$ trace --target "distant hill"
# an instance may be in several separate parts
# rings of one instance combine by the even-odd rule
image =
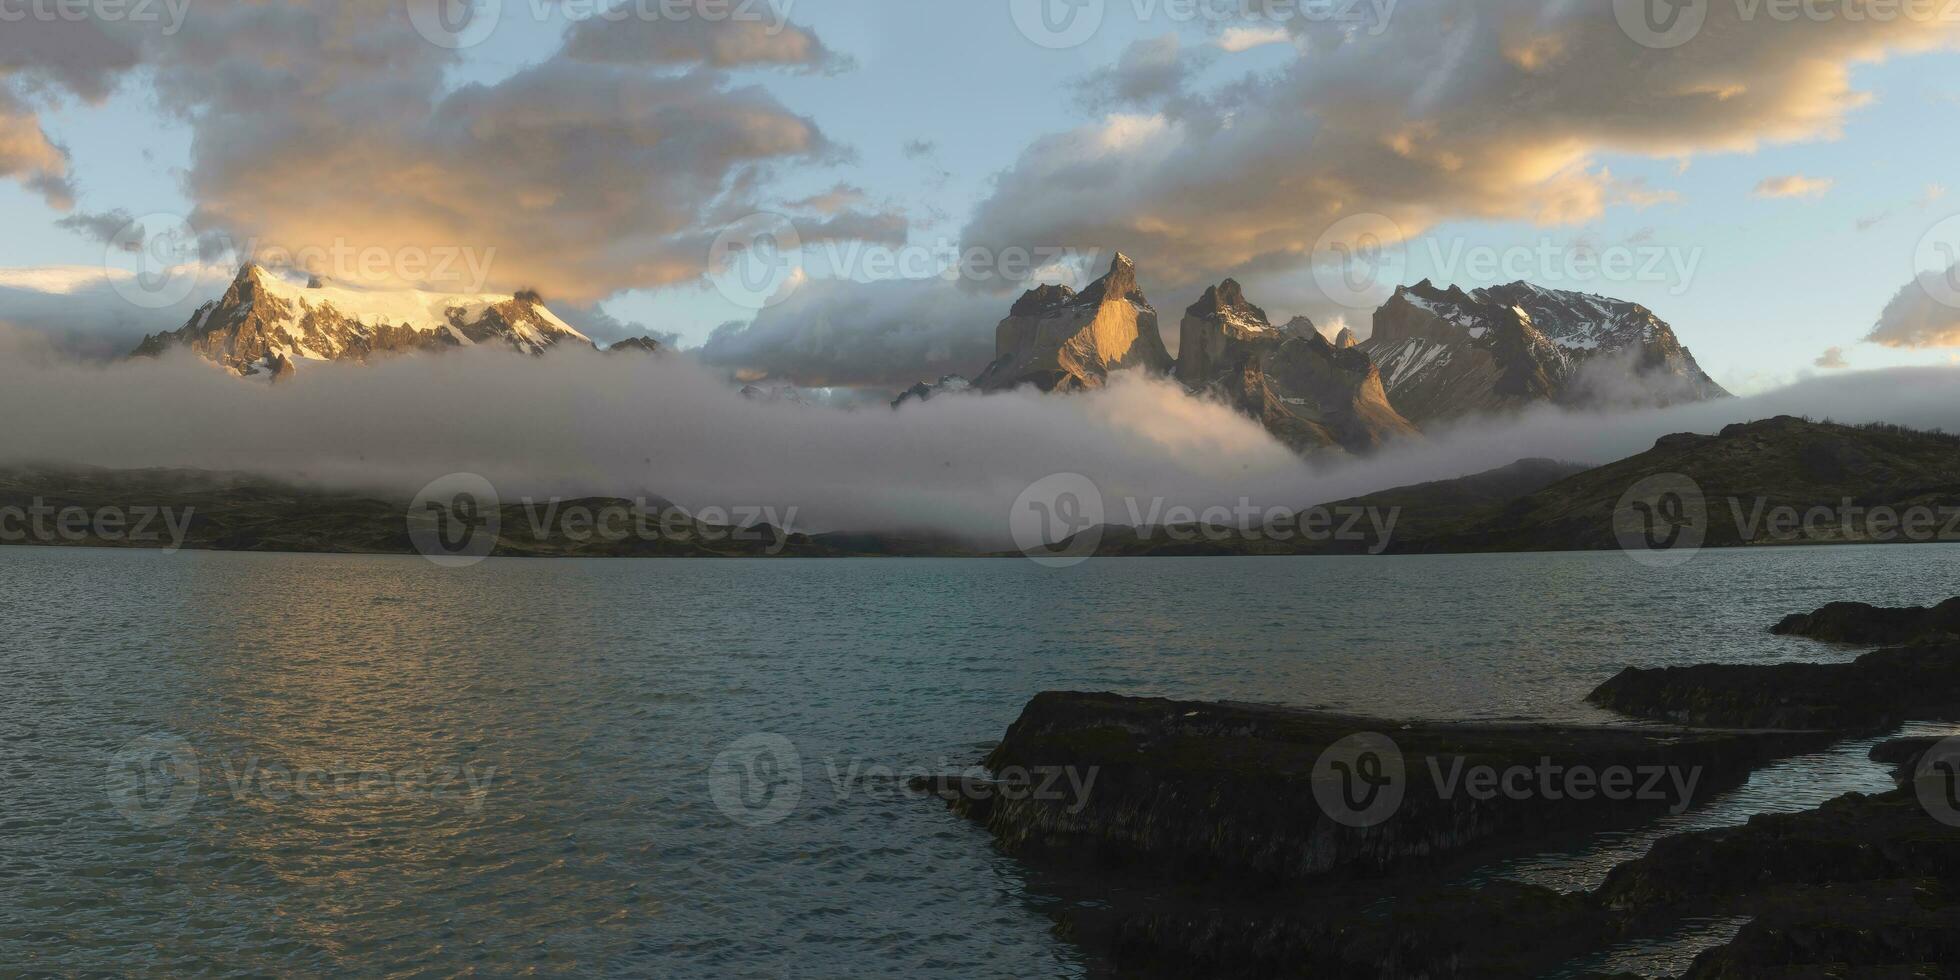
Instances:
[[[1301,510],[1301,523],[1258,534],[1222,527],[1101,528],[1096,555],[1141,557],[1607,550],[1652,532],[1673,539],[1673,525],[1693,526],[1686,543],[1704,546],[1960,541],[1960,436],[1888,426],[1850,426],[1785,417],[1728,427],[1716,435],[1677,434],[1664,437],[1648,452],[1598,468],[1530,459],[1478,474],[1389,490]],[[168,521],[152,521],[148,540],[77,525],[62,531],[63,511],[167,511],[181,529],[181,547],[207,550],[412,554],[407,503],[242,475],[166,469],[122,471],[73,467],[0,468],[0,543],[164,548]],[[695,557],[794,556],[968,557],[978,553],[955,537],[931,532],[783,532],[736,517],[742,529],[682,520],[683,533],[609,540],[583,533],[590,523],[544,522],[524,504],[505,503],[495,554],[502,556]],[[633,501],[594,498],[558,503],[559,511],[621,516],[635,508]],[[31,508],[50,533],[20,534]],[[672,504],[652,498],[644,506],[663,513]]]
[[[1699,490],[1706,518],[1704,547],[1907,541],[1908,530],[1873,522],[1874,511],[1931,519],[1919,525],[1915,540],[1960,540],[1960,528],[1948,528],[1960,514],[1960,436],[1888,426],[1851,426],[1787,417],[1725,427],[1718,435],[1677,434],[1664,437],[1648,452],[1575,475],[1516,500],[1494,515],[1398,542],[1397,551],[1503,551],[1616,549],[1638,509],[1621,507],[1643,482],[1663,490],[1683,477]]]

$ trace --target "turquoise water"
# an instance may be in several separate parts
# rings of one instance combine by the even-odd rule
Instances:
[[[972,763],[1037,691],[1060,688],[1318,705],[1412,717],[1601,720],[1578,701],[1623,665],[1848,657],[1850,652],[1767,635],[1777,617],[1837,599],[1921,603],[1952,596],[1959,549],[1941,546],[1705,553],[1683,569],[1650,570],[1617,554],[1331,559],[1099,560],[1061,571],[1016,561],[497,561],[450,571],[417,559],[0,549],[0,962],[25,970],[248,973],[538,973],[685,976],[1072,976],[1085,971],[1014,864],[993,853],[983,832],[901,792],[904,774]]]

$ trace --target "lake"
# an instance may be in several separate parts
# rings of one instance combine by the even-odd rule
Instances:
[[[1087,970],[1079,951],[1052,935],[1045,897],[981,830],[901,791],[905,774],[972,765],[1034,693],[1051,688],[1284,703],[1426,718],[1610,720],[1579,702],[1622,666],[1850,658],[1855,652],[1767,634],[1779,617],[1839,599],[1915,605],[1953,596],[1960,547],[1922,546],[1705,552],[1680,569],[1650,569],[1618,553],[1381,558],[1096,560],[1061,571],[1012,560],[718,561],[497,560],[458,570],[417,559],[0,548],[0,803],[0,961],[25,970],[250,973],[549,973],[681,976],[1071,976]],[[1839,753],[1783,766],[1770,780],[1784,805],[1875,784],[1879,771]],[[1551,857],[1502,871],[1583,882],[1594,872]],[[1625,837],[1600,841],[1600,854],[1626,850]],[[1741,819],[1741,802],[1711,819]]]

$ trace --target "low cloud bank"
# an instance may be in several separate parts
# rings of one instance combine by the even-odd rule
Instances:
[[[357,365],[310,365],[279,387],[233,378],[189,356],[91,366],[65,359],[28,334],[0,330],[0,414],[12,421],[0,441],[0,460],[76,463],[121,468],[171,466],[244,471],[406,498],[430,480],[456,471],[487,476],[506,498],[558,495],[663,496],[690,507],[796,507],[799,530],[934,530],[1000,544],[1016,497],[1034,481],[1062,471],[1088,475],[1103,489],[1112,523],[1163,505],[1299,507],[1400,485],[1463,475],[1529,456],[1602,463],[1644,451],[1658,436],[1786,413],[1960,430],[1959,371],[1935,368],[1842,374],[1751,398],[1609,415],[1570,414],[1548,408],[1503,421],[1475,420],[1432,433],[1426,443],[1347,464],[1302,463],[1256,424],[1165,382],[1124,376],[1105,391],[1073,398],[1019,394],[944,398],[894,411],[878,408],[850,412],[744,400],[713,371],[685,357],[652,358],[565,351],[538,360],[485,351]]]

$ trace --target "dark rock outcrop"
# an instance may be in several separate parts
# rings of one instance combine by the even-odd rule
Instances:
[[[929,383],[922,381],[903,392],[890,403],[895,410],[910,402],[925,402],[941,395],[965,393],[972,390],[973,384],[963,376],[955,374],[943,376],[936,382]]]
[[[1007,852],[1052,861],[1181,870],[1204,878],[1223,876],[1272,882],[1299,881],[1332,874],[1365,875],[1434,861],[1505,838],[1611,823],[1674,805],[1662,800],[1476,798],[1438,784],[1469,767],[1534,768],[1549,756],[1559,767],[1669,766],[1699,770],[1698,798],[1738,782],[1767,759],[1816,748],[1826,740],[1807,734],[1688,733],[1658,730],[1501,725],[1408,724],[1309,711],[1129,698],[1102,694],[1043,693],[1032,700],[985,763],[992,770],[1096,772],[1093,786],[1079,798],[958,800],[954,806],[985,823]],[[1350,827],[1326,816],[1315,793],[1315,767],[1324,751],[1351,735],[1390,732],[1406,768],[1405,798],[1390,820],[1370,827]]]
[[[1195,392],[1215,397],[1258,421],[1283,442],[1298,452],[1343,451],[1360,454],[1373,451],[1393,440],[1417,437],[1417,429],[1390,406],[1378,373],[1365,355],[1333,346],[1308,324],[1305,329],[1272,327],[1264,310],[1247,301],[1238,282],[1227,278],[1187,310],[1182,321],[1177,377]]]
[[[1677,921],[1685,917],[1751,917],[1733,942],[1700,955],[1686,976],[1706,980],[1779,976],[1950,976],[1953,963],[1960,962],[1960,891],[1951,883],[1960,878],[1960,828],[1933,818],[1910,788],[1878,796],[1851,794],[1804,813],[1758,815],[1741,827],[1662,838],[1645,856],[1615,869],[1595,896],[1605,907],[1634,921]]]
[[[1589,703],[1636,717],[1680,724],[1765,729],[1811,729],[1850,732],[1878,732],[1908,720],[1937,721],[1960,720],[1960,645],[1929,645],[1877,651],[1843,664],[1710,665],[1653,669],[1629,668],[1589,694]]]
[[[634,353],[648,355],[657,355],[663,353],[665,349],[664,345],[657,339],[647,336],[625,339],[612,344],[606,348],[606,353],[611,354]]]
[[[1926,641],[1960,640],[1960,596],[1934,607],[1882,608],[1855,602],[1831,603],[1810,614],[1792,614],[1772,628],[1774,634],[1799,636],[1827,642],[1863,645],[1892,645]]]
[[[1043,285],[1022,295],[996,330],[996,358],[972,383],[982,391],[1000,391],[1031,385],[1045,392],[1091,390],[1106,385],[1109,373],[1137,367],[1158,374],[1168,373],[1173,363],[1158,330],[1158,316],[1138,285],[1134,263],[1126,256],[1117,254],[1108,273],[1079,294],[1063,285]]]
[[[1906,790],[1880,797],[1846,796],[1812,812],[1753,819],[1747,826],[1664,838],[1643,858],[1621,865],[1592,893],[1565,893],[1505,880],[1467,882],[1464,873],[1504,854],[1506,836],[1598,827],[1615,816],[1577,801],[1539,798],[1480,808],[1453,807],[1420,789],[1437,759],[1466,758],[1493,766],[1628,765],[1664,758],[1669,766],[1703,766],[1704,778],[1728,786],[1774,754],[1817,748],[1830,739],[1792,734],[1394,723],[1275,708],[1131,699],[1111,695],[1043,694],[1031,702],[987,762],[997,778],[952,777],[925,782],[962,813],[987,825],[1003,848],[1035,867],[1040,888],[1056,896],[1057,931],[1106,957],[1116,975],[1254,977],[1498,977],[1564,975],[1618,943],[1660,937],[1708,917],[1753,917],[1733,942],[1702,955],[1690,977],[1824,976],[1823,967],[1899,970],[1869,975],[1932,976],[1912,969],[1951,961],[1959,918],[1960,830],[1937,822]],[[1320,753],[1360,725],[1394,734],[1411,779],[1401,808],[1380,825],[1359,829],[1329,822],[1310,787]],[[1030,786],[1054,767],[1088,767],[1096,774],[1088,793],[1043,800],[999,792],[1004,785]]]

